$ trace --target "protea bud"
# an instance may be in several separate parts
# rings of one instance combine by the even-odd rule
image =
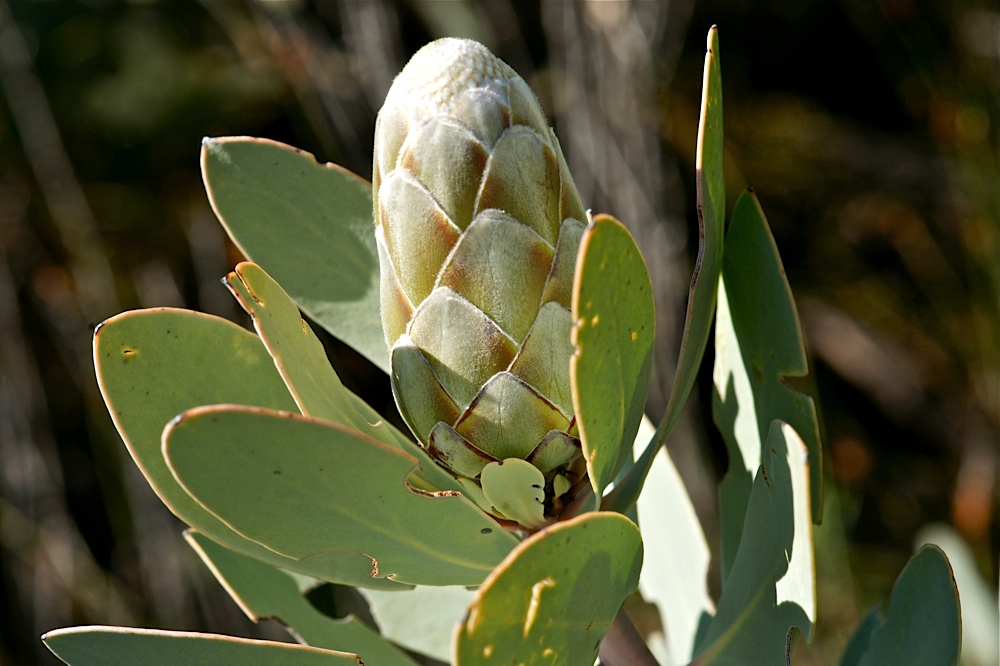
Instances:
[[[571,325],[570,303],[576,257],[586,215],[559,146],[534,94],[517,74],[482,45],[469,40],[443,39],[423,47],[395,79],[377,121],[374,157],[375,222],[380,261],[382,320],[391,355],[393,392],[401,414],[419,441],[438,461],[476,491],[480,482],[488,511],[534,528],[559,511],[563,497],[582,469],[570,387]]]

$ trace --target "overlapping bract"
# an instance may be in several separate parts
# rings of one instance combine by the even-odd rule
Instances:
[[[444,38],[421,49],[395,80],[378,118],[375,141],[374,185],[376,233],[380,259],[382,318],[392,366],[392,386],[400,412],[421,443],[458,477],[481,482],[487,505],[497,513],[503,495],[481,475],[487,465],[513,458],[529,461],[545,480],[545,494],[533,500],[553,514],[561,496],[578,479],[580,446],[575,427],[569,375],[571,317],[570,303],[576,257],[586,215],[557,141],[528,85],[509,67],[477,42]],[[523,524],[542,522],[540,507],[526,515],[505,515]]]

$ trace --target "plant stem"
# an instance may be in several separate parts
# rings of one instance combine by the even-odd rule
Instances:
[[[614,620],[601,645],[599,653],[600,662],[601,666],[658,666],[657,662],[623,607],[620,607]]]

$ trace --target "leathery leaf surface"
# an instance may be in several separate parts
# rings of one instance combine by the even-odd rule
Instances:
[[[129,452],[157,495],[178,518],[226,547],[277,566],[327,580],[352,585],[401,588],[389,579],[371,579],[371,560],[358,553],[338,553],[301,562],[283,556],[239,534],[191,498],[172,476],[161,451],[161,437],[164,427],[181,412],[204,405],[226,403],[295,411],[295,404],[259,337],[222,318],[184,310],[156,309],[123,313],[106,321],[95,331],[94,346],[95,364],[102,395]]]
[[[121,627],[83,626],[51,631],[42,636],[45,645],[61,659],[71,666],[160,666],[226,664],[239,664],[243,666],[361,666],[362,662],[357,655],[298,645],[210,634]]]
[[[675,425],[692,389],[708,339],[715,312],[718,280],[722,265],[725,218],[725,186],[723,170],[723,130],[722,87],[718,31],[714,26],[709,32],[705,64],[696,163],[697,185],[697,203],[700,233],[698,257],[689,293],[689,302],[673,390],[664,420],[668,431]]]
[[[727,580],[743,529],[745,513],[754,475],[765,453],[763,447],[772,420],[780,419],[792,425],[807,445],[810,465],[811,513],[814,523],[821,517],[822,456],[816,409],[812,398],[790,387],[784,378],[805,376],[808,370],[800,325],[792,296],[775,243],[756,198],[748,190],[736,202],[725,244],[722,278],[719,287],[716,327],[713,405],[713,418],[726,443],[729,460],[728,472],[720,486],[720,526],[723,586]]]
[[[769,666],[784,663],[791,628],[796,627],[810,638],[816,614],[815,575],[809,503],[809,471],[806,447],[794,429],[786,423],[774,421],[771,425],[763,458],[754,480],[745,516],[739,550],[736,554],[729,579],[718,604],[718,610],[696,650],[695,662],[700,666],[737,663],[749,666]]]
[[[688,305],[673,387],[673,391],[655,439],[649,439],[646,447],[637,451],[636,463],[608,497],[603,508],[626,512],[632,508],[653,465],[656,454],[678,422],[695,382],[708,340],[715,313],[718,283],[722,263],[725,222],[725,187],[723,169],[722,88],[718,30],[713,27],[708,34],[708,48],[705,58],[701,111],[696,153],[697,205],[699,224],[699,249],[689,291]]]
[[[597,656],[601,642],[625,597],[637,588],[643,553],[641,537],[634,523],[618,513],[599,512],[585,514],[540,531],[520,544],[489,577],[479,591],[466,619],[456,631],[455,665],[558,664],[593,664]]]
[[[301,593],[295,580],[288,573],[262,562],[236,553],[217,544],[196,531],[185,530],[185,538],[220,583],[249,618],[255,622],[273,618],[280,622],[308,645],[320,648],[354,653],[367,663],[395,666],[415,666],[415,662],[355,617],[349,616],[340,620],[333,619],[317,610]]]
[[[910,560],[893,586],[888,612],[883,620],[873,627],[867,622],[862,624],[860,641],[864,640],[863,633],[868,632],[867,648],[858,662],[859,666],[876,666],[884,664],[911,664],[918,666],[958,663],[961,639],[961,617],[958,594],[952,570],[947,558],[938,546],[928,545],[920,549]]]
[[[389,361],[379,312],[379,266],[373,226],[373,201],[369,182],[334,164],[319,164],[311,154],[271,140],[246,137],[205,138],[202,149],[202,176],[212,207],[228,233],[247,258],[261,266],[280,283],[306,314],[388,373]]]
[[[574,408],[592,486],[598,499],[631,455],[631,449],[645,406],[650,375],[655,323],[651,282],[642,256],[626,228],[612,217],[601,215],[594,218],[582,236],[572,298],[573,340],[578,352],[571,358],[570,373]]]
[[[463,620],[468,607],[474,599],[475,591],[468,588],[457,586],[418,586],[406,591],[391,591],[364,589],[359,591],[368,602],[371,613],[384,637],[403,647],[446,663],[450,661],[452,653],[452,640],[455,627]]]
[[[708,589],[708,575],[711,557],[707,541],[687,490],[667,448],[663,447],[656,454],[635,506],[644,544],[644,559],[638,588],[644,600],[657,606],[663,631],[663,643],[658,647],[652,639],[649,646],[662,661],[673,664],[687,664],[692,658],[698,629],[716,610]],[[652,439],[656,427],[644,416],[634,446],[638,457]]]
[[[163,434],[164,455],[176,479],[201,504],[241,534],[285,556],[301,560],[341,551],[359,552],[371,557],[373,575],[411,584],[451,585],[478,585],[517,543],[515,538],[463,496],[453,492],[430,494],[412,489],[405,480],[418,463],[414,457],[342,426],[292,414],[252,408],[220,406],[191,410],[175,420]]]
[[[302,414],[350,427],[383,443],[406,452],[420,460],[420,469],[410,478],[414,485],[424,490],[461,490],[456,480],[430,459],[422,449],[380,417],[372,418],[371,409],[344,387],[328,360],[323,346],[310,327],[301,317],[295,304],[283,289],[258,265],[242,262],[226,279],[226,284],[247,313],[251,315],[255,327]],[[364,417],[359,409],[366,410]]]
[[[536,528],[544,524],[543,508],[545,479],[543,474],[532,463],[516,458],[511,458],[501,461],[489,463],[481,472],[481,482],[484,495],[487,501],[505,517],[527,527]]]

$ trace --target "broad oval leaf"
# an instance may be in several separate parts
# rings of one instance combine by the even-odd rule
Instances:
[[[518,540],[458,492],[429,494],[410,488],[405,479],[417,465],[416,458],[342,426],[287,413],[231,405],[194,409],[177,418],[163,433],[163,450],[172,472],[188,493],[237,532],[289,558],[304,561],[338,551],[362,552],[372,559],[373,575],[411,584],[451,585],[478,585],[516,544]]]
[[[327,359],[323,346],[310,327],[301,317],[295,304],[283,289],[258,265],[242,262],[226,279],[226,284],[252,319],[255,327],[302,414],[346,426],[416,457],[420,462],[420,468],[411,477],[412,483],[424,490],[461,490],[456,480],[430,459],[423,450],[381,417],[369,421],[372,410],[344,386]]]
[[[581,240],[572,295],[573,341],[577,348],[570,365],[572,396],[584,454],[595,495],[598,499],[631,456],[631,449],[645,406],[651,369],[655,322],[651,282],[642,256],[629,232],[617,219],[600,214],[591,221]]]
[[[357,654],[365,663],[389,666],[417,666],[415,662],[352,615],[342,620],[335,620],[318,611],[300,592],[295,581],[289,574],[263,562],[237,553],[221,546],[194,530],[186,530],[185,537],[191,546],[246,615],[255,622],[271,618],[278,620],[309,646]]]
[[[297,408],[259,337],[228,321],[188,310],[157,309],[128,312],[115,316],[98,327],[94,339],[95,366],[101,391],[115,424],[129,452],[157,495],[178,518],[229,548],[279,567],[292,569],[308,575],[345,584],[401,588],[391,580],[370,578],[370,559],[353,552],[297,563],[241,536],[191,498],[172,476],[161,451],[161,437],[164,427],[179,413],[203,405],[230,403],[292,411]]]
[[[636,589],[643,556],[641,536],[634,523],[618,513],[599,512],[585,514],[538,532],[520,544],[489,577],[480,589],[466,619],[458,628],[455,641],[455,666],[478,664],[593,664],[597,656],[601,642],[625,597]]]
[[[763,213],[753,193],[748,190],[736,203],[726,239],[722,278],[719,285],[716,327],[713,405],[713,417],[726,443],[730,467],[720,487],[720,533],[722,544],[722,577],[724,587],[738,548],[753,477],[765,454],[764,446],[772,420],[780,419],[792,425],[807,445],[810,465],[811,513],[813,522],[819,522],[821,514],[822,455],[816,408],[811,397],[792,389],[784,378],[805,376],[808,370],[799,321],[794,302],[774,241]]]
[[[961,638],[961,617],[957,589],[947,557],[937,546],[927,545],[920,549],[910,560],[894,584],[885,621],[871,631],[868,648],[860,662],[859,666],[881,666],[885,664],[904,664],[918,666],[932,666],[958,663]]]
[[[45,645],[64,662],[73,666],[175,666],[179,664],[238,664],[245,666],[361,666],[362,662],[356,655],[298,645],[210,634],[121,627],[83,626],[51,631],[41,637]]]
[[[202,150],[202,174],[211,205],[227,232],[246,257],[261,266],[280,283],[304,312],[334,335],[354,348],[388,373],[389,363],[379,311],[379,269],[374,230],[371,184],[335,164],[319,164],[311,154],[274,141],[245,137],[205,138]]]
[[[739,549],[735,557],[729,579],[718,604],[718,610],[697,649],[697,665],[740,663],[749,666],[770,666],[784,662],[787,639],[793,626],[810,638],[816,615],[815,575],[809,502],[809,470],[807,449],[794,429],[787,424],[775,420],[771,425],[763,459],[755,477],[746,512]]]

